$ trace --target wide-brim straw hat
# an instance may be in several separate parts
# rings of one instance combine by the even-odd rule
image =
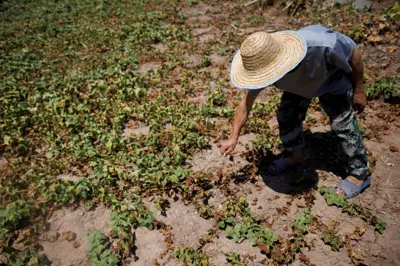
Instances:
[[[295,68],[303,59],[307,51],[307,46],[305,41],[296,31],[280,31],[271,34],[264,32],[256,32],[247,37],[234,57],[231,66],[230,76],[232,84],[237,87],[243,89],[260,89],[268,86],[274,83],[280,79],[286,74]]]

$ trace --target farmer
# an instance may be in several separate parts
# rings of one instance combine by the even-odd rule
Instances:
[[[270,174],[275,175],[301,164],[304,160],[304,143],[302,127],[302,122],[305,118],[307,110],[312,98],[318,97],[322,106],[330,118],[332,132],[339,144],[341,151],[348,164],[343,166],[347,169],[348,176],[345,180],[336,186],[336,193],[349,198],[355,197],[368,187],[371,181],[367,175],[368,161],[362,135],[359,129],[355,115],[355,111],[361,113],[366,105],[367,99],[364,91],[363,78],[364,67],[360,53],[355,43],[350,38],[323,25],[311,25],[296,31],[283,31],[270,34],[263,32],[256,32],[247,37],[236,54],[232,62],[230,75],[232,84],[236,87],[245,90],[244,97],[237,108],[233,123],[233,129],[229,139],[221,142],[220,152],[224,155],[228,155],[235,149],[241,129],[246,123],[253,104],[259,93],[262,89],[272,84],[283,91],[281,102],[277,112],[281,141],[285,150],[282,156],[271,164],[268,169]]]

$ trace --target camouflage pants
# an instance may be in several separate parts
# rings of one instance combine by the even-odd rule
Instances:
[[[347,170],[348,174],[363,179],[368,167],[368,159],[365,148],[362,135],[359,129],[353,108],[353,91],[351,88],[347,93],[338,95],[326,94],[319,97],[320,103],[323,108],[330,118],[332,132],[334,136],[338,141],[340,151],[347,161],[347,165],[343,165]],[[311,100],[288,92],[284,92],[278,110],[277,115],[280,131],[280,138],[286,151],[291,152],[294,150],[304,147],[304,142],[302,124],[306,116],[307,110]]]

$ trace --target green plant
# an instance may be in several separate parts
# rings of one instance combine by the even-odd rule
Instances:
[[[375,99],[382,96],[386,99],[391,97],[393,96],[400,97],[400,88],[396,86],[396,77],[392,77],[384,80],[379,80],[374,83],[374,85],[366,88],[366,94],[369,99]]]
[[[33,209],[33,205],[25,201],[21,200],[17,200],[10,203],[5,206],[0,206],[0,235],[3,236],[7,234],[11,230],[18,228],[21,223],[27,220],[32,213]]]
[[[196,0],[188,0],[187,2],[188,6],[192,7],[198,4],[198,1]]]
[[[295,218],[294,224],[293,225],[297,231],[301,233],[302,234],[304,234],[308,232],[308,227],[312,222],[313,218],[310,213],[310,209],[308,208],[306,208],[298,214]]]
[[[195,250],[191,248],[187,247],[176,247],[174,251],[174,256],[179,259],[179,261],[186,264],[190,266],[211,266],[212,264],[208,261],[208,257],[201,251],[203,250]]]
[[[384,9],[384,12],[389,19],[393,21],[397,21],[400,20],[400,6],[398,2],[395,2],[393,5]]]
[[[343,246],[343,242],[340,237],[332,232],[325,232],[323,236],[323,240],[325,243],[326,244],[330,245],[332,250],[337,251]]]
[[[88,243],[89,257],[89,264],[96,266],[109,266],[118,265],[118,261],[117,257],[113,254],[109,248],[111,244],[108,238],[101,232],[97,230],[93,230],[90,235]]]
[[[331,205],[335,205],[338,207],[347,207],[348,205],[348,201],[342,196],[337,194],[333,189],[326,187],[321,187],[319,190],[322,196],[323,195],[329,206]]]
[[[252,15],[248,16],[247,20],[249,23],[256,24],[260,24],[265,23],[266,19],[267,18],[263,15],[258,15],[250,14]]]
[[[226,56],[228,54],[226,50],[222,48],[219,48],[217,52],[218,55],[221,56]]]
[[[228,253],[226,253],[225,256],[228,263],[233,266],[242,266],[246,265],[242,262],[239,254],[232,252]]]
[[[274,243],[278,241],[277,236],[268,228],[264,228],[260,225],[260,221],[255,218],[251,213],[246,200],[243,196],[238,198],[224,202],[222,206],[222,213],[217,214],[219,228],[225,230],[225,235],[237,243],[247,239],[253,245],[263,246],[266,250],[271,250]]]
[[[354,216],[359,217],[364,220],[369,222],[370,224],[374,226],[376,231],[380,232],[382,234],[386,227],[386,223],[377,217],[373,215],[366,209],[356,204],[352,203],[351,204],[342,196],[337,195],[333,189],[326,187],[320,187],[320,193],[324,196],[326,201],[327,201],[328,205],[335,205],[338,207],[342,208],[342,212],[351,215],[349,216]]]
[[[202,63],[201,63],[203,67],[207,67],[211,65],[212,63],[211,58],[208,56],[204,56],[202,60]]]
[[[211,91],[207,96],[206,99],[206,103],[210,106],[221,107],[225,105],[226,103],[226,97],[222,90],[218,89],[218,90]]]
[[[372,220],[374,225],[375,231],[379,232],[380,234],[384,234],[383,233],[385,230],[387,226],[387,224],[383,221],[380,219],[376,218]]]
[[[239,21],[237,20],[233,20],[231,24],[235,26],[235,27],[239,27]]]
[[[364,38],[362,29],[358,26],[354,26],[347,30],[347,35],[354,40],[354,41],[359,42]]]

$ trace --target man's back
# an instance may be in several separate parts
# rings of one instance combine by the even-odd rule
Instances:
[[[292,71],[288,73],[281,79],[274,84],[274,85],[283,90],[308,98],[318,97],[325,93],[341,93],[348,90],[352,85],[350,74],[351,70],[349,62],[356,44],[350,38],[327,27],[322,25],[312,25],[307,27],[303,28],[298,31],[305,41],[307,46],[307,54],[301,63]]]

